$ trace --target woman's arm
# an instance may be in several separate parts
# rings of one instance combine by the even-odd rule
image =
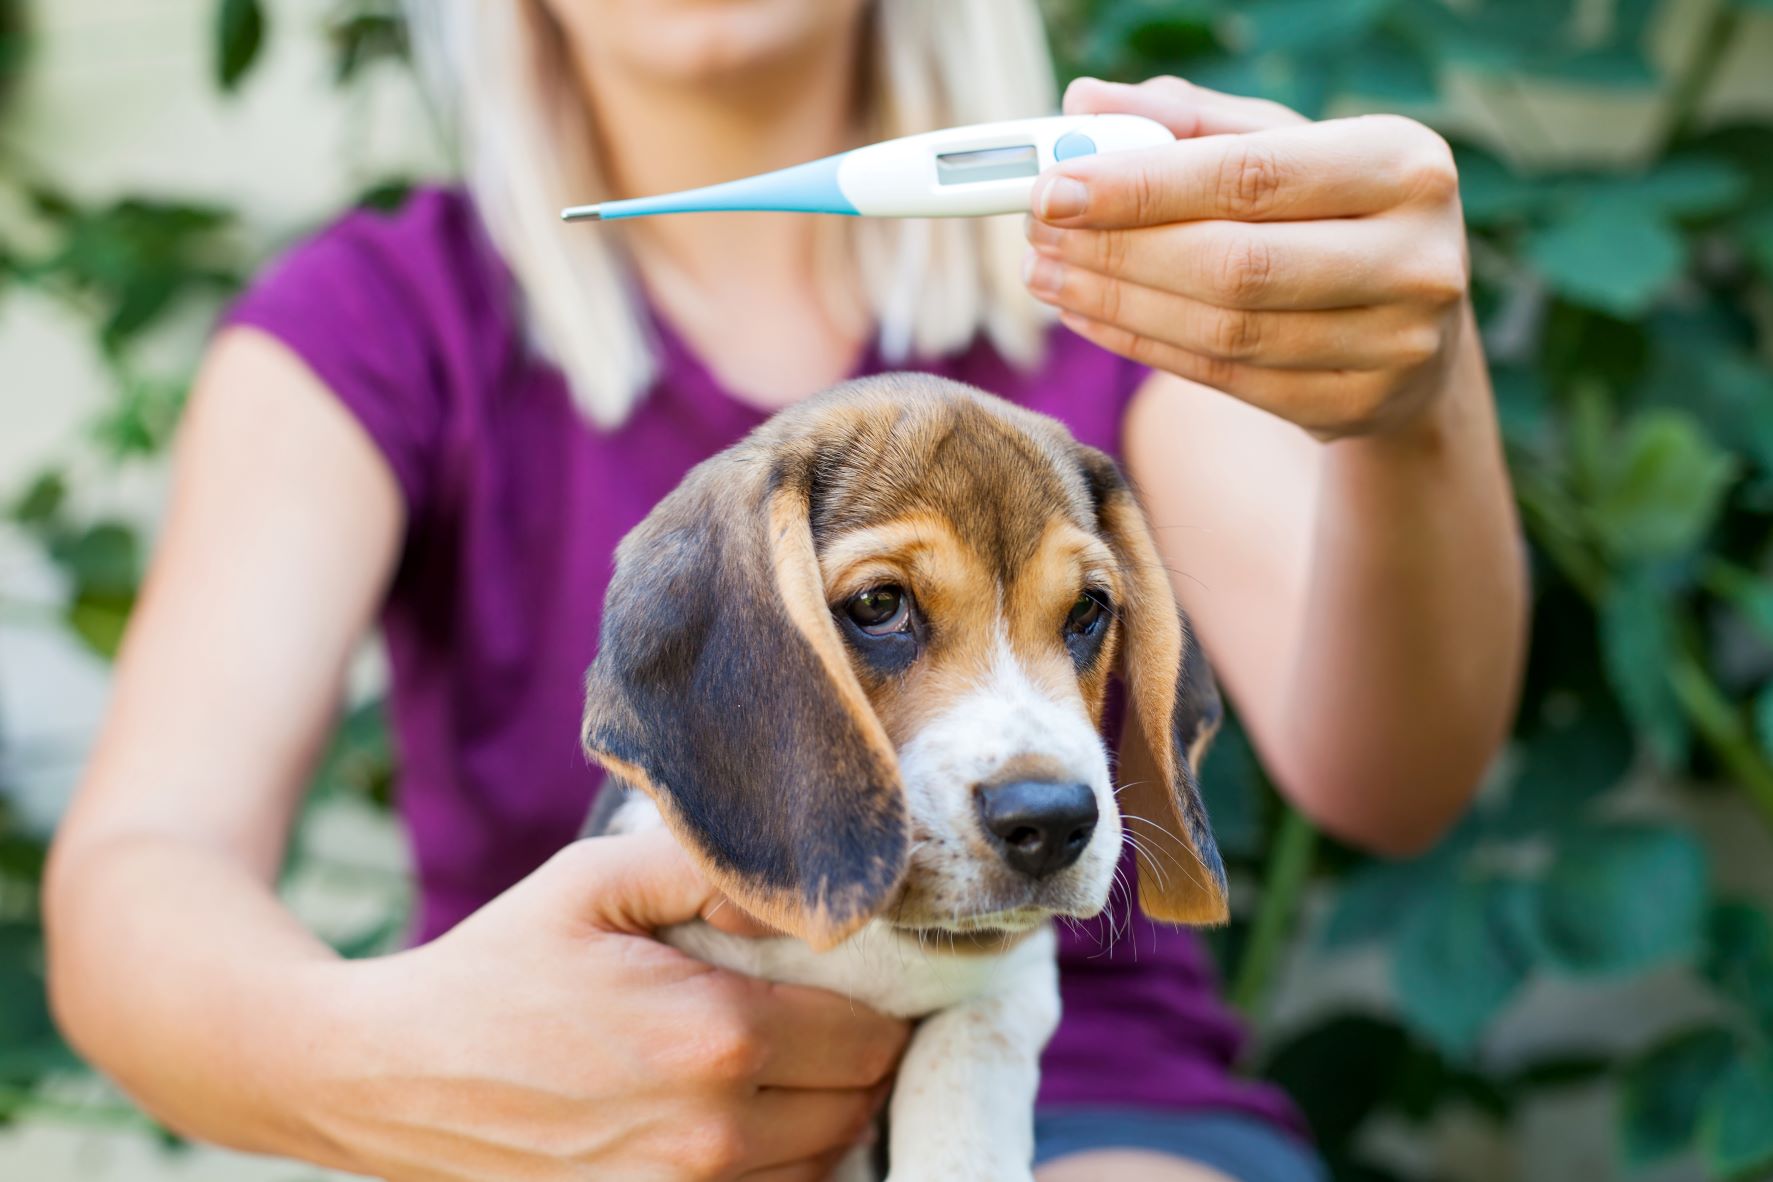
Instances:
[[[1464,234],[1450,152],[1428,129],[1395,117],[1310,123],[1283,108],[1162,79],[1135,88],[1080,81],[1067,96],[1067,110],[1131,110],[1166,122],[1182,138],[1170,148],[1068,161],[1041,182],[1030,227],[1030,286],[1078,332],[1163,371],[1138,394],[1124,427],[1124,447],[1182,597],[1280,786],[1314,819],[1346,839],[1398,854],[1430,845],[1461,811],[1508,726],[1524,654],[1525,573],[1485,367],[1466,295]]]
[[[907,1029],[832,995],[753,981],[701,965],[650,938],[656,926],[693,919],[712,905],[710,889],[663,833],[579,842],[439,941],[392,957],[346,963],[301,928],[271,890],[292,813],[329,725],[346,661],[382,594],[398,549],[404,511],[392,472],[343,406],[277,343],[249,330],[225,334],[203,372],[183,431],[171,517],[121,656],[110,715],[77,800],[57,837],[46,882],[52,998],[60,1024],[80,1051],[175,1129],[206,1140],[392,1178],[562,1176],[570,1168],[610,1177],[713,1178],[779,1165],[781,1179],[817,1177],[866,1125]]]
[[[195,389],[179,442],[176,483],[166,527],[118,662],[111,706],[78,795],[57,836],[46,880],[53,999],[59,1020],[74,1044],[174,1127],[240,1147],[313,1155],[282,1115],[276,1070],[315,1035],[299,997],[305,972],[334,958],[279,905],[271,889],[293,811],[331,723],[346,662],[383,592],[402,532],[402,501],[392,475],[345,410],[273,342],[239,330],[221,338]]]
[[[1525,590],[1522,557],[1480,354],[1468,336],[1458,368],[1430,414],[1406,431],[1321,444],[1281,419],[1167,374],[1152,378],[1135,401],[1125,428],[1128,463],[1148,502],[1158,545],[1223,682],[1282,789],[1313,819],[1346,840],[1392,854],[1416,853],[1434,842],[1466,805],[1512,717],[1524,647]]]

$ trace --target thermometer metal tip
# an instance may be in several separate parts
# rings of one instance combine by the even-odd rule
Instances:
[[[602,220],[601,206],[595,204],[565,208],[561,214],[561,219],[566,222]]]

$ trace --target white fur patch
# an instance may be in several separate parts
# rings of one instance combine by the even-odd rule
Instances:
[[[940,932],[922,935],[877,918],[844,943],[820,953],[792,937],[753,939],[726,934],[702,921],[666,928],[659,938],[701,960],[761,979],[824,988],[891,1015],[920,1020],[895,1081],[890,1113],[890,1182],[1032,1182],[1033,1114],[1040,1053],[1057,1025],[1059,1013],[1055,934],[1045,915],[1053,911],[1092,914],[1104,904],[1120,849],[1121,831],[1105,750],[1079,701],[1056,701],[1036,687],[1001,636],[988,678],[900,749],[900,764],[915,832],[924,839],[913,851],[909,894],[934,913],[922,922],[971,917],[1016,903],[991,926],[1037,928],[1002,952],[949,951]],[[1019,884],[1027,899],[992,901],[1015,876],[994,861],[982,861],[975,788],[999,779],[1012,761],[1033,757],[1092,789],[1100,817],[1089,846],[1077,863],[1038,885]],[[663,824],[654,802],[636,792],[609,818],[608,833],[638,832]],[[840,1182],[873,1182],[870,1154],[858,1151],[841,1163]]]
[[[975,787],[999,780],[1012,761],[1033,757],[1061,770],[1070,781],[1088,785],[1095,796],[1099,818],[1094,836],[1076,864],[1041,885],[1040,908],[1078,915],[1093,915],[1105,904],[1120,850],[1121,826],[1104,745],[1079,700],[1058,701],[1036,686],[1000,633],[989,674],[980,685],[923,728],[899,750],[900,766],[914,829],[923,842],[912,854],[911,892],[921,923],[934,923],[945,914],[968,915],[991,903],[1014,906],[1018,901],[997,899],[1007,889],[1030,889],[996,864],[981,861]]]

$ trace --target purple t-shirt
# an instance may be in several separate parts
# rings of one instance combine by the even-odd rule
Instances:
[[[576,835],[600,782],[578,745],[583,676],[596,651],[601,608],[617,543],[696,463],[735,442],[767,415],[731,395],[665,324],[655,324],[660,377],[625,425],[597,431],[575,410],[561,373],[528,346],[512,281],[459,191],[421,190],[394,216],[355,211],[272,266],[230,312],[228,323],[261,329],[294,350],[356,418],[388,461],[405,498],[409,526],[382,619],[392,669],[391,712],[400,761],[399,808],[410,834],[421,888],[420,939],[439,935],[528,873]],[[1044,1059],[1041,1100],[1050,1104],[1096,1103],[1242,1111],[1300,1129],[1283,1095],[1229,1073],[1245,1039],[1237,1021],[1217,999],[1214,972],[1196,935],[1121,912],[1061,933],[1064,1020]],[[1116,454],[1120,422],[1144,370],[1069,333],[1056,331],[1040,367],[1019,372],[984,344],[917,365],[1059,418],[1084,442]],[[857,376],[889,368],[871,349],[857,364]]]

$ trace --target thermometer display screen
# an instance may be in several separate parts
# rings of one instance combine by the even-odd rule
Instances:
[[[1039,168],[1036,150],[1033,144],[941,154],[936,156],[937,181],[942,185],[967,184],[995,180],[1037,176]]]

